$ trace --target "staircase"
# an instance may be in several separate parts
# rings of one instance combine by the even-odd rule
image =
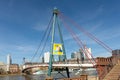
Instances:
[[[120,62],[114,66],[111,71],[107,74],[103,80],[120,80]]]

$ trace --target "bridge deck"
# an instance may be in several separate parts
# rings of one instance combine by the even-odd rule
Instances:
[[[95,63],[94,65],[92,64],[54,64],[51,66],[56,67],[94,67]],[[50,65],[48,64],[40,64],[34,65],[30,64],[32,65],[24,65],[23,68],[24,69],[32,67],[32,68],[35,67],[48,67]]]

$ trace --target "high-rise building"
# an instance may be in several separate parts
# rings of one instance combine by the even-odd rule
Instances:
[[[44,54],[44,61],[45,63],[49,63],[50,53],[51,52],[47,52],[45,53]]]
[[[76,58],[81,59],[82,58],[82,54],[79,50],[78,52],[74,52],[71,54],[71,58],[75,58],[78,59]]]
[[[72,54],[71,52],[71,58],[77,58],[77,52],[73,52]]]
[[[7,57],[7,63],[8,65],[12,64],[12,60],[10,54],[8,54]]]
[[[92,57],[91,50],[91,48],[85,48],[84,51],[81,49],[80,48],[78,52],[74,52],[71,54],[71,58],[79,58],[81,60],[90,58],[89,59],[93,58]]]
[[[86,55],[85,55],[87,60],[87,58],[91,59],[92,57],[92,55],[91,48],[85,48]]]
[[[7,57],[7,71],[9,71],[10,64],[12,64],[12,60],[10,54],[8,54]]]
[[[40,61],[38,62],[43,63],[43,57],[40,57],[39,59]]]

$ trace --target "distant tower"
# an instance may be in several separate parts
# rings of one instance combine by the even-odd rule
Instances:
[[[92,56],[92,48],[88,48],[89,54],[90,52],[89,57],[91,60]]]
[[[42,57],[42,63],[44,63],[44,57]]]
[[[75,53],[73,53],[75,52],[71,53],[71,58],[75,58]]]
[[[44,63],[49,63],[50,53],[51,52],[48,52],[44,53]]]
[[[85,56],[81,48],[80,50],[79,48],[80,58],[82,65],[84,62]]]
[[[87,52],[87,56],[90,60],[92,57],[92,55],[91,48],[85,48],[86,54]]]
[[[71,54],[71,58],[78,58],[78,54],[79,56],[78,52],[74,52],[72,53]]]
[[[40,57],[40,61],[38,62],[43,63],[43,57]]]
[[[86,43],[84,41],[84,52],[87,54],[84,54],[86,60],[88,58],[91,59],[92,57],[92,49],[87,47]]]
[[[9,71],[10,64],[12,64],[12,60],[10,54],[8,54],[7,57],[7,71]]]
[[[23,59],[23,63],[24,65],[26,61],[24,60],[26,60],[24,56]]]
[[[8,54],[7,57],[7,63],[8,65],[12,64],[12,60],[10,54]]]

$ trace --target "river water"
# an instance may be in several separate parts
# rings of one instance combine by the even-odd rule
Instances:
[[[26,76],[18,75],[14,75],[12,76],[2,76],[1,75],[0,80],[44,80],[45,78],[45,76],[39,75],[30,75]]]
[[[38,75],[25,75],[27,76],[20,75],[16,75],[8,76],[10,75],[6,76],[0,76],[0,80],[45,80],[46,76],[46,74],[40,74]],[[62,73],[56,73],[58,74],[54,73],[52,75],[54,78],[54,80],[57,80],[61,78],[65,78],[67,76],[66,73],[67,72]],[[73,77],[74,75],[74,77],[78,75],[78,76],[82,73],[78,73],[78,71],[76,72],[77,71],[70,73],[70,76]],[[89,74],[87,75],[96,75],[95,71],[90,71],[85,73]]]

